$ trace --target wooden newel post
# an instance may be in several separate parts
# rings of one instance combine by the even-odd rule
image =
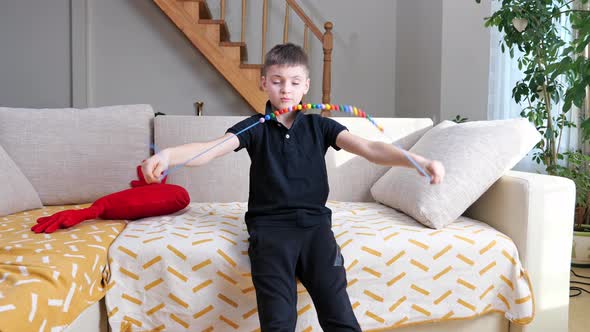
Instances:
[[[331,65],[332,59],[333,41],[333,37],[332,32],[333,26],[332,22],[327,22],[324,24],[325,32],[323,38],[323,50],[324,56],[323,73],[322,96],[322,103],[326,104],[331,102],[331,98],[330,96],[331,92]],[[331,112],[324,109],[321,113],[322,116],[331,116]]]

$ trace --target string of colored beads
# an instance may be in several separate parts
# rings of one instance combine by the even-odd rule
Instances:
[[[352,114],[355,116],[365,118],[373,124],[379,131],[384,132],[384,130],[382,126],[376,123],[372,117],[361,109],[351,105],[327,104],[299,104],[294,106],[276,111],[265,116],[265,120],[275,119],[279,115],[294,111],[300,110],[313,109],[333,111],[338,111]]]
[[[318,109],[332,111],[339,111],[351,114],[355,116],[365,118],[371,122],[376,128],[386,136],[390,137],[384,132],[384,128],[375,122],[373,118],[366,113],[361,109],[350,105],[328,104],[299,104],[294,106],[271,113],[262,117],[257,121],[235,133],[235,136],[238,136],[242,133],[260,124],[262,124],[267,120],[274,119],[278,116],[292,111],[308,109]],[[234,136],[230,136],[196,155],[187,161],[164,171],[161,177],[161,179],[177,169],[186,165],[191,161],[206,153],[229,140]],[[406,158],[427,178],[429,183],[431,181],[431,177],[405,150],[398,146]]]

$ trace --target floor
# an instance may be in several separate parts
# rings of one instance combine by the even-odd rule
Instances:
[[[581,292],[583,293],[578,296],[570,298],[569,315],[569,332],[585,332],[589,330],[588,326],[590,326],[590,293]],[[573,268],[574,272],[579,275],[590,277],[590,268]],[[571,277],[571,281],[578,281],[590,283],[590,279],[582,279],[577,277],[572,274]],[[590,291],[590,285],[571,284],[574,286],[582,287]]]

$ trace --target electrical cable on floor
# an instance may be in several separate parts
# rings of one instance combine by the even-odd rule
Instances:
[[[570,297],[573,297],[578,296],[582,294],[582,292],[585,292],[590,294],[590,290],[586,289],[585,288],[571,285],[572,284],[579,284],[583,285],[590,286],[590,283],[578,281],[574,281],[570,280]],[[572,270],[570,270],[573,275],[579,278],[586,279],[590,279],[590,276],[582,276],[575,273],[572,268]],[[574,293],[571,292],[576,292]]]

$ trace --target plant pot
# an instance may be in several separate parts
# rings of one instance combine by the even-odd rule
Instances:
[[[584,231],[574,231],[573,243],[572,250],[572,265],[578,267],[590,267],[590,225],[582,225]]]
[[[584,207],[577,206],[575,209],[575,224],[583,224],[586,210],[586,208]]]

